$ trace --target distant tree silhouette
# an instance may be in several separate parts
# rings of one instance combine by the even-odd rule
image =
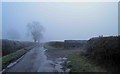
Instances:
[[[40,23],[35,21],[31,23],[28,23],[27,27],[28,29],[29,34],[32,38],[34,41],[35,42],[40,42],[40,40],[41,40],[44,29],[42,25],[40,25]]]

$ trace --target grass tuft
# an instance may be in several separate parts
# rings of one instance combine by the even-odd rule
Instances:
[[[74,54],[72,55],[67,59],[71,61],[70,64],[69,62],[67,66],[70,68],[71,68],[71,72],[105,72],[105,70],[103,70],[98,66],[97,66],[94,64],[90,63],[90,61],[88,61],[88,59],[83,56],[81,56],[78,54]]]

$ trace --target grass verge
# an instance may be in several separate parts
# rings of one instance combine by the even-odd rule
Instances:
[[[12,62],[13,62],[19,58],[23,55],[29,50],[34,47],[32,46],[33,47],[29,47],[22,49],[21,49],[17,51],[2,57],[1,59],[0,57],[0,62],[2,59],[2,69],[4,69]]]
[[[105,70],[102,70],[101,67],[97,66],[94,64],[90,63],[90,61],[86,58],[84,56],[80,56],[77,52],[77,54],[74,54],[68,57],[68,60],[72,62],[68,63],[67,67],[71,68],[71,72],[105,72]]]

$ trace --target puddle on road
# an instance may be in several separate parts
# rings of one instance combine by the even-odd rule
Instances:
[[[50,60],[48,60],[46,55],[45,54],[46,49],[42,48],[41,50],[41,54],[42,56],[40,66],[37,72],[68,72],[71,70],[69,69],[64,69],[64,66],[63,66],[65,62],[69,62],[67,60],[67,58],[63,57],[65,58],[58,58],[54,61]]]

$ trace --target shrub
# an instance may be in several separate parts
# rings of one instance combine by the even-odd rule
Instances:
[[[33,45],[35,43],[31,42],[23,42],[10,40],[3,39],[2,42],[2,56],[4,56],[14,52],[22,48]]]
[[[116,67],[120,67],[119,61],[120,57],[119,41],[120,37],[119,36],[112,36],[108,37],[104,37],[92,38],[89,40],[88,39],[87,46],[87,56],[92,59],[99,64],[104,65],[104,66],[109,68],[110,67],[114,67],[112,66]]]

